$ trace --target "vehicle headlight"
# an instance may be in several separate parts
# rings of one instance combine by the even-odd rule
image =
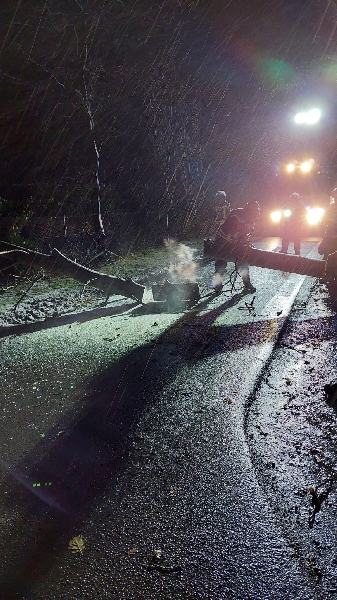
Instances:
[[[292,212],[290,209],[286,209],[285,211],[284,209],[284,215],[287,219],[288,218],[291,216]]]
[[[271,212],[270,217],[272,221],[272,222],[276,223],[280,222],[282,216],[282,212],[278,210]]]
[[[314,225],[319,223],[323,216],[325,212],[323,208],[315,207],[317,208],[312,208],[307,211],[306,218],[309,224]]]
[[[312,163],[309,161],[304,161],[300,166],[301,169],[303,173],[309,173],[312,167]]]

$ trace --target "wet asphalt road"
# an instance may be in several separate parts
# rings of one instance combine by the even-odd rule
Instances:
[[[250,271],[259,291],[254,296],[242,296],[239,290],[203,300],[197,309],[181,314],[142,315],[140,310],[63,325],[0,340],[2,355],[2,499],[1,506],[3,563],[0,599],[54,600],[87,599],[118,600],[225,599],[250,600],[285,599],[318,600],[337,596],[336,529],[336,411],[325,402],[321,388],[335,373],[335,318],[329,309],[323,285],[302,276],[255,268]],[[205,293],[212,273],[212,264],[198,269],[199,284]],[[76,535],[85,543],[81,552],[71,553],[67,544]],[[303,254],[316,257],[315,242],[303,243]],[[269,240],[261,246],[274,249],[278,242]]]

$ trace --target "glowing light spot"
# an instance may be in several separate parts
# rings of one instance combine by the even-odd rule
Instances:
[[[317,123],[320,119],[321,115],[321,111],[318,109],[312,109],[307,112],[306,118],[306,122],[309,124],[313,124]]]
[[[302,163],[300,167],[303,173],[307,173],[311,171],[312,165],[311,161],[306,161]]]
[[[308,124],[310,125],[315,124],[320,120],[321,116],[321,110],[317,108],[314,108],[307,111],[302,111],[296,114],[294,118],[295,123],[300,124]]]
[[[46,482],[43,484],[39,483],[41,482],[37,482],[32,484],[32,487],[41,487],[42,485],[47,486],[51,486],[52,484],[52,482]]]
[[[289,163],[286,167],[287,172],[290,173],[294,172],[295,170],[295,165],[293,163]]]
[[[286,209],[284,212],[284,216],[288,218],[291,216],[292,212],[290,209]]]
[[[315,207],[315,208],[310,209],[307,211],[306,218],[309,224],[312,225],[318,224],[323,216],[325,211],[323,208],[319,207]]]
[[[299,113],[295,115],[294,119],[295,123],[300,124],[305,122],[305,113]]]
[[[272,222],[277,223],[279,223],[282,217],[282,212],[280,211],[273,211],[270,215]]]

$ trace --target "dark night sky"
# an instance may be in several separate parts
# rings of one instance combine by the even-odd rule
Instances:
[[[53,193],[57,186],[90,179],[95,168],[93,136],[101,146],[101,182],[114,185],[122,197],[144,198],[144,189],[157,189],[162,203],[172,202],[174,196],[209,195],[223,187],[239,198],[252,188],[257,195],[262,194],[261,187],[282,162],[297,153],[313,152],[321,162],[330,163],[336,150],[336,117],[337,53],[336,8],[330,1],[290,1],[140,0],[38,0],[34,2],[8,0],[0,5],[0,74],[2,86],[0,120],[2,146],[0,168],[3,191],[10,195],[18,190],[18,184],[41,186]],[[291,120],[295,110],[313,102],[323,108],[323,120],[315,129],[298,129]],[[90,131],[88,105],[94,114],[94,131]]]

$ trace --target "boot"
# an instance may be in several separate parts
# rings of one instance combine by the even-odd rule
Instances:
[[[256,288],[250,283],[249,285],[244,285],[243,292],[244,293],[254,293],[256,292]]]
[[[287,254],[289,245],[289,241],[282,239],[282,242],[280,252],[281,253]]]
[[[243,282],[244,286],[243,291],[245,293],[252,293],[256,292],[256,289],[252,284],[249,277],[245,277],[244,279],[243,277]]]

